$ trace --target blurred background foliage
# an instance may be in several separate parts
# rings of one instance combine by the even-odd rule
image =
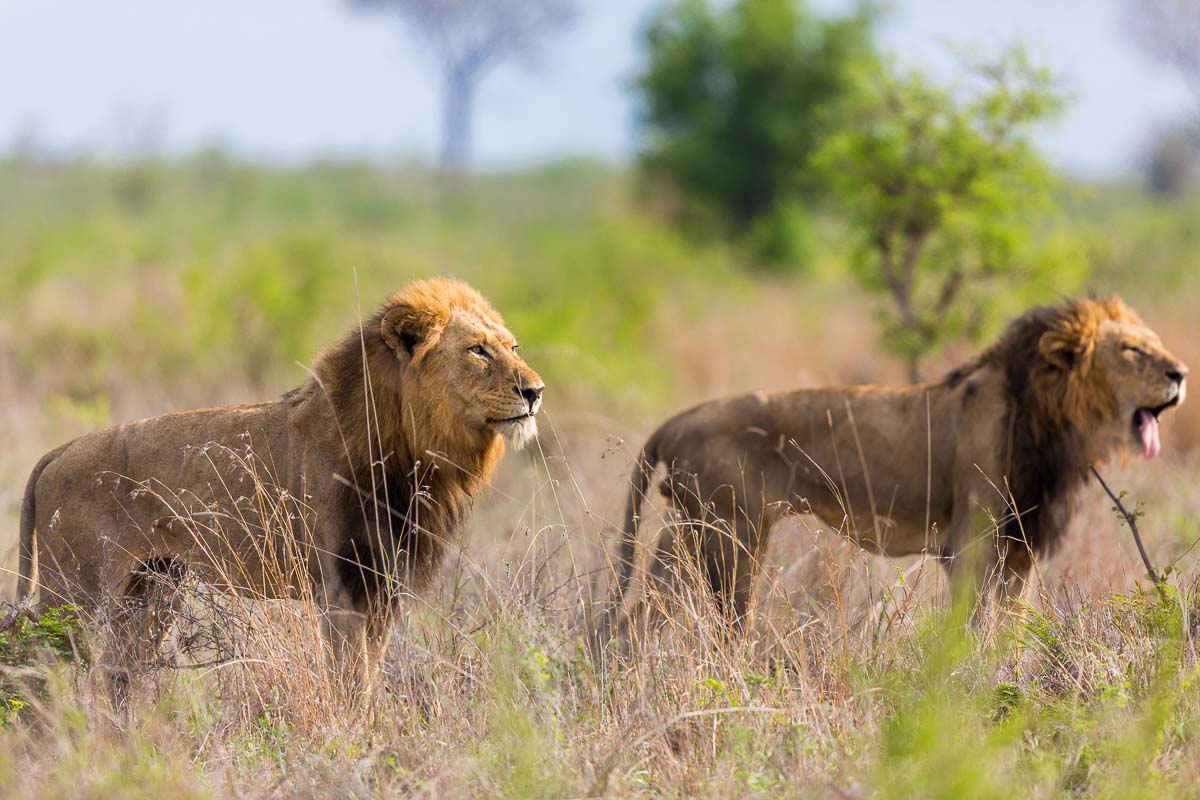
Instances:
[[[558,164],[524,173],[482,176],[450,199],[439,193],[436,176],[414,165],[390,170],[353,164],[322,164],[294,169],[271,169],[208,153],[184,161],[101,165],[83,160],[61,163],[15,160],[0,162],[0,202],[6,247],[0,253],[0,302],[8,335],[3,338],[29,371],[56,364],[66,391],[81,398],[105,391],[105,377],[117,374],[145,382],[181,380],[198,384],[228,378],[261,386],[301,375],[297,367],[405,282],[434,272],[458,275],[479,286],[507,316],[531,356],[555,376],[595,387],[629,381],[649,388],[662,376],[647,345],[653,316],[667,294],[685,304],[691,296],[747,281],[721,247],[698,249],[627,202],[625,174],[587,162]]]
[[[812,226],[821,257],[805,272],[773,277],[747,268],[753,257],[734,243],[696,240],[668,224],[640,201],[629,172],[589,162],[567,162],[522,172],[480,175],[450,200],[439,193],[436,176],[415,165],[392,168],[332,163],[287,169],[248,164],[214,152],[174,162],[0,161],[0,309],[7,332],[3,340],[29,371],[52,365],[65,392],[92,397],[117,373],[147,383],[232,381],[276,388],[300,375],[297,367],[394,289],[420,275],[449,272],[474,282],[491,297],[549,375],[591,388],[632,385],[634,404],[661,401],[673,378],[662,363],[661,326],[721,313],[721,304],[783,294],[794,299],[799,316],[825,317],[831,291],[854,303],[873,303],[846,281],[862,273],[867,230],[856,230],[852,215],[822,210]],[[1059,291],[1119,291],[1143,300],[1169,299],[1200,273],[1200,201],[1194,194],[1166,204],[1134,182],[1090,183],[1066,180],[1053,189],[1053,211],[1021,206],[1036,219],[1014,246],[1036,246],[1052,269],[1020,272],[1020,300],[1051,302]],[[1000,300],[982,285],[975,301],[988,310]],[[1033,263],[1013,258],[1015,269]]]
[[[601,390],[636,408],[656,407],[677,386],[678,334],[734,304],[749,308],[783,296],[813,332],[835,304],[874,314],[884,351],[898,357],[909,380],[935,375],[947,344],[952,355],[994,333],[1003,320],[1027,306],[1084,290],[1154,296],[1186,289],[1200,266],[1200,203],[1195,185],[1185,181],[1190,139],[1178,130],[1166,131],[1147,155],[1146,180],[1091,181],[1059,176],[1031,144],[1031,137],[1070,101],[1051,75],[1018,50],[977,59],[962,85],[945,85],[881,56],[875,42],[881,9],[865,2],[840,16],[819,15],[799,0],[680,0],[660,5],[640,29],[643,63],[628,85],[639,109],[640,156],[632,169],[573,159],[506,172],[440,173],[416,163],[391,164],[347,159],[287,167],[244,161],[216,147],[174,160],[148,155],[123,160],[59,157],[15,149],[0,165],[0,300],[8,347],[27,374],[54,363],[53,390],[97,419],[114,380],[280,388],[303,378],[301,365],[393,289],[418,276],[449,272],[479,285],[505,314],[549,379],[587,393]]]

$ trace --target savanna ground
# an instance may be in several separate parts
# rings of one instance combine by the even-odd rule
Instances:
[[[685,242],[653,218],[622,175],[582,163],[480,178],[451,202],[420,169],[330,165],[275,172],[207,154],[185,162],[104,166],[0,161],[0,481],[0,591],[12,597],[18,505],[28,471],[42,451],[95,427],[172,410],[273,396],[306,379],[302,364],[390,290],[417,276],[448,272],[473,282],[495,301],[549,386],[539,443],[509,458],[432,593],[412,601],[394,639],[381,690],[360,710],[332,688],[310,604],[237,605],[190,586],[189,617],[173,631],[164,668],[142,686],[129,724],[113,718],[101,696],[86,633],[64,616],[23,621],[0,632],[4,721],[0,729],[0,797],[661,796],[948,797],[1200,795],[1200,671],[1194,615],[1200,598],[1200,402],[1167,422],[1163,458],[1109,469],[1108,479],[1142,505],[1142,529],[1158,567],[1173,566],[1166,593],[1149,591],[1132,543],[1098,488],[1090,488],[1064,550],[1038,567],[1039,585],[1020,614],[966,633],[936,563],[867,557],[809,519],[776,531],[747,636],[727,643],[702,596],[689,596],[628,660],[593,664],[581,636],[589,598],[602,596],[612,579],[609,556],[634,448],[664,414],[699,399],[739,390],[900,379],[875,337],[873,303],[844,278],[847,234],[831,219],[817,226],[814,264],[792,277],[754,273],[733,248]],[[1124,293],[1183,359],[1200,366],[1194,309],[1200,298],[1200,201],[1160,206],[1126,185],[1064,189],[1065,229],[1093,264],[1086,288]],[[928,369],[935,373],[964,354],[959,348]]]

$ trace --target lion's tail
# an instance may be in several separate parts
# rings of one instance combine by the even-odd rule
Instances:
[[[19,532],[19,562],[16,595],[16,601],[19,603],[29,598],[33,591],[35,562],[36,536],[35,523],[36,517],[35,499],[37,483],[44,469],[61,454],[67,445],[63,445],[43,456],[33,469],[28,480],[22,501]]]
[[[637,535],[643,501],[657,465],[662,460],[658,441],[661,428],[647,440],[639,454],[630,477],[630,490],[627,500],[619,552],[618,569],[617,602],[621,603],[631,581],[636,558]]]

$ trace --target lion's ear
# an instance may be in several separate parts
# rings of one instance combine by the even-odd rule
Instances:
[[[1065,331],[1050,330],[1043,334],[1039,341],[1039,350],[1042,356],[1052,365],[1064,371],[1073,369],[1082,355],[1081,348],[1081,343],[1077,335],[1070,331]]]
[[[407,305],[399,305],[388,310],[382,318],[380,332],[384,341],[397,357],[403,360],[408,360],[412,358],[417,348],[436,334],[438,326],[436,317]]]

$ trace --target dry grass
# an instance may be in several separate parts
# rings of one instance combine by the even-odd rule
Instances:
[[[1040,566],[1038,588],[1021,613],[971,633],[949,602],[937,564],[869,557],[806,517],[780,527],[767,555],[747,635],[730,642],[705,594],[684,590],[667,602],[663,628],[645,633],[630,657],[592,660],[585,645],[585,622],[613,579],[608,555],[639,428],[593,412],[605,404],[575,396],[570,407],[557,407],[551,394],[539,444],[509,458],[431,594],[412,598],[399,622],[380,688],[363,709],[339,692],[326,664],[315,605],[308,601],[257,604],[234,601],[191,582],[182,588],[184,613],[164,651],[165,666],[142,682],[129,725],[107,711],[95,667],[52,663],[38,670],[40,686],[19,718],[0,729],[0,795],[7,797],[638,796],[951,797],[1187,795],[1200,777],[1200,704],[1192,630],[1198,553],[1189,551],[1200,518],[1199,461],[1180,447],[1164,462],[1112,471],[1108,478],[1145,504],[1144,528],[1156,564],[1174,563],[1171,591],[1163,597],[1136,591],[1141,569],[1132,544],[1098,489],[1091,492],[1062,553]],[[867,346],[870,327],[860,313],[839,314],[827,351],[788,346],[783,331],[803,330],[804,309],[769,308],[779,327],[752,334],[736,322],[763,311],[755,304],[669,343],[686,394],[712,394],[751,385],[792,385],[889,373]],[[26,470],[43,448],[92,424],[87,410],[42,404],[35,386],[54,377],[22,375],[13,360],[0,358],[0,432],[11,445],[0,459],[1,506],[15,510]],[[111,393],[111,417],[128,418],[157,412],[155,393],[131,387]]]

